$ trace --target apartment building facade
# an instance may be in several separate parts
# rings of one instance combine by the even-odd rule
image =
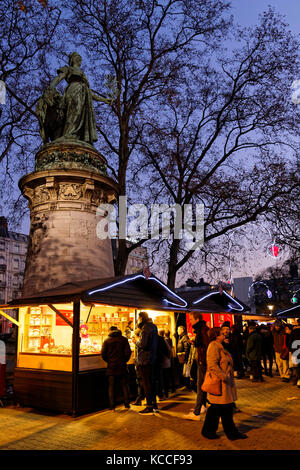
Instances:
[[[7,221],[4,217],[0,217],[0,304],[4,304],[14,299],[21,297],[24,272],[25,268],[25,263],[29,237],[23,234],[8,230]],[[1,316],[0,317],[0,334],[5,334],[10,333],[10,321]]]

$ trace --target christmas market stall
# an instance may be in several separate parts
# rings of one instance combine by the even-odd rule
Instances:
[[[153,275],[146,276],[142,273],[138,274],[98,280],[66,284],[50,290],[10,302],[9,307],[19,308],[18,325],[17,363],[15,370],[14,386],[15,400],[22,406],[48,409],[76,415],[108,407],[107,385],[105,373],[106,364],[101,357],[102,342],[107,338],[110,326],[116,326],[128,337],[132,350],[132,356],[128,364],[131,396],[135,396],[136,390],[134,367],[134,346],[130,338],[136,326],[138,313],[143,310],[147,312],[159,329],[168,329],[173,336],[176,327],[174,311],[187,311],[187,302]]]
[[[238,323],[242,321],[243,315],[250,311],[250,308],[238,299],[232,296],[227,292],[221,288],[219,289],[208,289],[199,291],[199,289],[192,289],[188,290],[182,289],[177,290],[178,294],[188,302],[189,311],[193,311],[201,313],[204,320],[209,328],[215,327],[219,327],[226,321],[230,323],[230,325]],[[189,315],[186,315],[186,324],[188,333],[192,333],[192,328],[189,321]]]
[[[277,312],[273,315],[273,319],[281,319],[286,320],[290,323],[296,323],[296,319],[300,318],[300,305],[297,305],[290,308],[282,310],[278,312]]]

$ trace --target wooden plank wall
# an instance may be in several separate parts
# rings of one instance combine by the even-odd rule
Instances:
[[[16,368],[15,370],[14,387],[15,403],[22,405],[20,406],[57,411],[64,413],[72,413],[72,373],[59,371],[39,370]]]
[[[68,414],[72,414],[72,373],[68,372],[39,370],[16,368],[15,373],[14,389],[15,395],[15,402],[21,406],[60,412]],[[100,370],[84,371],[78,373],[78,397],[76,415],[102,410],[108,408],[108,381],[105,373],[107,369],[98,369]],[[135,400],[137,393],[134,366],[129,364],[129,387],[131,400]],[[116,399],[117,403],[123,403],[123,398],[121,393],[117,393]]]

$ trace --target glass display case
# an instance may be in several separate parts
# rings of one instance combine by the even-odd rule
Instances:
[[[72,327],[67,323],[48,306],[39,306],[37,307],[28,307],[26,309],[21,309],[20,318],[21,326],[19,348],[19,353],[43,354],[72,355]],[[68,319],[72,319],[73,313],[72,306],[70,305],[68,311],[64,305],[64,310],[60,304],[55,307]]]
[[[43,369],[72,371],[72,327],[60,316],[47,305],[40,305],[32,307],[23,307],[19,309],[19,320],[20,322],[18,348],[18,367],[37,369]],[[62,315],[72,323],[73,315],[73,304],[60,304],[53,307],[60,311]],[[61,356],[61,361],[56,358]]]
[[[117,307],[105,305],[97,305],[90,306],[81,304],[80,323],[80,334],[81,338],[80,347],[80,355],[95,354],[100,354],[104,340],[109,336],[109,327],[114,326],[121,330],[122,334],[128,338],[132,350],[134,350],[134,345],[131,338],[131,329],[133,333],[135,322],[135,310],[124,307]],[[132,328],[128,328],[130,324]]]
[[[37,369],[72,371],[72,345],[73,329],[71,325],[73,321],[73,304],[53,304],[54,310],[47,305],[24,307],[20,308],[19,315],[20,326],[18,348],[18,367]],[[134,363],[135,353],[135,347],[132,340],[139,310],[123,307],[96,304],[90,305],[80,304],[80,345],[79,370],[88,370],[105,368],[106,364],[101,357],[102,344],[109,335],[110,326],[116,326],[128,339],[132,352],[129,364]],[[170,312],[146,310],[158,329],[168,330],[173,334],[175,330],[174,313]]]
[[[156,326],[157,326],[158,330],[170,331],[170,332],[172,336],[175,332],[175,322],[174,313],[165,311],[147,310],[145,309],[149,316],[153,321]],[[137,312],[137,316],[138,314],[141,310],[138,310]]]
[[[39,306],[25,307],[19,309],[19,317],[20,325],[18,351],[18,367],[24,367],[44,369],[65,370],[72,371],[72,327],[61,317],[45,304]],[[60,304],[53,306],[66,318],[71,322],[73,317],[73,304]],[[61,357],[63,361],[57,361],[57,356]]]

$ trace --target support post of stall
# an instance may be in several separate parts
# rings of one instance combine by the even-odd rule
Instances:
[[[234,321],[234,325],[236,325],[239,331],[242,332],[243,330],[242,319],[242,315],[233,315]]]
[[[79,364],[80,342],[80,302],[73,302],[73,325],[72,348],[72,413],[73,417],[76,417],[78,409],[78,382]]]

